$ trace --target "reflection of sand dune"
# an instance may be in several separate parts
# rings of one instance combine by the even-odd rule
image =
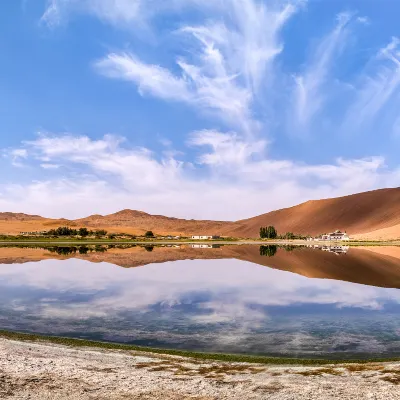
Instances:
[[[385,287],[400,288],[400,248],[394,247],[374,247],[351,249],[345,254],[339,256],[333,253],[303,247],[288,251],[279,247],[274,256],[270,257],[261,255],[259,246],[251,245],[230,245],[217,248],[194,248],[186,246],[172,247],[157,247],[151,248],[135,247],[124,249],[110,249],[106,252],[95,252],[84,254],[61,255],[42,249],[0,248],[0,263],[4,264],[34,262],[49,259],[62,259],[77,258],[96,263],[105,262],[127,268],[137,267],[155,263],[162,263],[181,260],[208,259],[238,259],[281,270],[295,273],[312,278],[333,279],[375,286]]]
[[[395,257],[383,254],[378,254],[359,248],[355,249],[351,248],[347,253],[339,256],[333,253],[317,250],[305,248],[299,248],[293,251],[288,252],[283,249],[279,249],[274,257],[266,258],[258,255],[252,250],[238,258],[278,269],[300,274],[312,278],[318,278],[333,279],[375,286],[386,287],[400,288],[400,257]]]

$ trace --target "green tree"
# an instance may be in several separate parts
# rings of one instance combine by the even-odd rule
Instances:
[[[87,237],[89,234],[89,230],[86,228],[80,228],[78,231],[79,236],[83,237]]]
[[[261,227],[260,230],[260,236],[261,238],[276,239],[277,237],[277,232],[274,226],[269,226],[267,227]]]
[[[148,231],[145,233],[145,237],[148,238],[154,238],[155,236],[153,232],[152,231]]]
[[[277,231],[274,226],[268,226],[267,229],[267,237],[271,239],[276,239],[277,237]]]

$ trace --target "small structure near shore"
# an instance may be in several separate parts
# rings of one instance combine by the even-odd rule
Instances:
[[[336,230],[336,231],[332,233],[324,234],[317,238],[315,238],[315,240],[328,241],[348,241],[351,239],[350,238],[346,232],[347,231],[341,232],[340,230]]]
[[[191,239],[196,240],[206,240],[219,239],[220,237],[221,236],[211,235],[193,235],[192,234]]]

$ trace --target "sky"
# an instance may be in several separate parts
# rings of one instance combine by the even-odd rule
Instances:
[[[176,217],[227,220],[242,219],[309,200],[339,196],[380,188],[400,186],[399,146],[400,142],[400,30],[397,19],[400,3],[395,0],[38,0],[5,0],[0,6],[0,211],[22,212],[52,217],[78,218],[93,214],[107,214],[127,208]]]

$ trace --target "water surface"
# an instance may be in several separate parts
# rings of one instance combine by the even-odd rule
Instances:
[[[273,355],[347,358],[354,357],[387,357],[400,356],[400,281],[400,250],[395,248],[345,249],[278,248],[254,246],[192,247],[188,246],[166,247],[86,248],[0,248],[0,329],[113,341],[157,347],[221,352]]]

